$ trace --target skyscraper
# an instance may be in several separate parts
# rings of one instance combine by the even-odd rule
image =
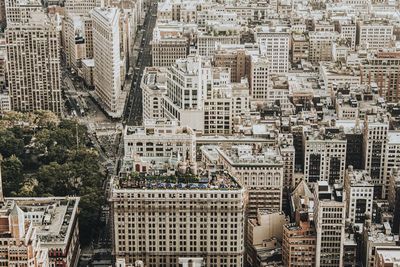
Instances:
[[[29,16],[28,23],[9,23],[6,32],[7,54],[7,70],[12,109],[22,111],[49,110],[59,115],[61,114],[60,62],[59,43],[59,30],[57,26],[56,18],[51,18],[39,11],[32,11]]]
[[[8,25],[15,23],[28,23],[30,19],[33,12],[42,10],[43,8],[40,2],[35,0],[31,1],[15,0],[5,0],[5,9],[6,21]]]
[[[118,8],[95,8],[92,13],[93,23],[93,48],[95,65],[94,72],[94,80],[96,93],[107,109],[111,112],[117,112],[117,101],[121,93],[121,80],[120,73],[121,69],[120,56],[120,36],[119,25],[120,13]]]
[[[315,198],[315,205],[314,218],[317,235],[316,248],[316,267],[324,267],[343,266],[343,260],[344,246],[343,246],[345,230],[345,208],[346,204],[344,200],[343,193],[340,189],[331,187],[326,180],[318,182],[314,192]]]

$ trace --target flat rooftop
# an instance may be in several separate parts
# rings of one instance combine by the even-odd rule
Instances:
[[[266,165],[281,166],[283,163],[282,158],[276,149],[266,149],[263,151],[258,152],[253,150],[251,146],[247,145],[236,145],[229,149],[218,149],[220,155],[228,161],[232,165],[258,165],[262,166]]]
[[[368,172],[369,171],[361,170],[353,170],[352,172],[348,171],[349,177],[350,186],[359,186],[357,187],[373,186],[371,177]]]
[[[43,197],[44,198],[6,198],[5,206],[12,206],[14,202],[24,212],[25,218],[33,223],[37,230],[37,234],[41,242],[44,246],[53,244],[66,245],[73,229],[78,210],[78,206],[80,198],[78,197],[51,197],[47,198]]]
[[[391,144],[396,144],[400,143],[400,131],[388,131],[388,143]]]
[[[394,263],[399,264],[400,262],[400,248],[398,247],[392,247],[394,248],[389,247],[379,248],[378,246],[376,253],[382,257],[385,263],[385,264]]]

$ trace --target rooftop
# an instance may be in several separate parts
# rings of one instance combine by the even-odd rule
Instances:
[[[400,142],[400,131],[388,131],[388,144],[399,144]]]
[[[352,170],[352,168],[349,168],[348,171],[348,178],[349,176],[348,182],[350,182],[349,186],[355,186],[353,187],[359,186],[357,187],[373,186],[371,177],[368,172],[369,171],[361,170]]]
[[[394,263],[400,264],[400,248],[398,247],[378,247],[376,253],[378,255],[383,259],[385,264]]]
[[[267,165],[282,166],[283,162],[281,156],[276,149],[266,149],[263,151],[256,151],[249,145],[235,145],[228,149],[223,149],[219,148],[218,151],[222,157],[226,159],[231,165],[250,165],[263,166]]]
[[[376,243],[380,243],[380,245],[384,245],[385,243],[389,245],[393,244],[394,245],[398,240],[399,242],[399,236],[391,233],[386,234],[385,232],[386,230],[384,225],[382,224],[372,224],[370,228],[368,230],[368,240],[371,242]]]
[[[170,135],[172,138],[172,135],[189,136],[195,135],[192,129],[188,127],[184,127],[178,126],[177,121],[163,120],[164,119],[158,120],[152,119],[150,120],[145,120],[144,126],[126,126],[124,135],[125,137],[144,136],[159,136]]]
[[[98,14],[100,15],[103,20],[108,22],[111,23],[117,18],[117,15],[119,11],[117,8],[109,8],[101,7],[97,7],[93,9],[93,14],[97,13]]]
[[[135,177],[131,177],[124,179],[120,179],[116,180],[114,185],[116,189],[148,189],[152,190],[156,189],[161,190],[238,190],[242,188],[240,186],[232,176],[225,171],[205,171],[198,174],[174,172],[176,173],[174,175],[162,174],[155,175],[143,174],[142,173]]]
[[[317,131],[311,130],[311,132],[306,134],[306,139],[309,141],[314,141],[312,140],[319,141],[326,141],[333,140],[346,142],[346,140],[344,132],[340,129],[336,127],[332,127],[334,128],[321,128]]]
[[[37,230],[37,233],[41,241],[42,245],[46,246],[47,244],[50,246],[55,243],[60,244],[67,244],[72,230],[73,232],[74,222],[77,217],[79,197],[50,197],[48,198],[7,198],[5,204],[7,206],[11,206],[13,202],[20,207],[24,214],[26,219],[31,221]]]

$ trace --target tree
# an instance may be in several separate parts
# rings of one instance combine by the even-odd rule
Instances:
[[[0,152],[6,157],[2,165],[4,189],[5,196],[38,196],[42,197],[76,195],[81,196],[79,221],[80,225],[81,240],[83,244],[87,244],[99,229],[99,217],[102,206],[105,202],[104,193],[102,187],[105,176],[101,171],[98,152],[86,146],[89,140],[86,127],[76,121],[66,120],[59,121],[53,113],[40,111],[32,113],[9,112],[0,119]]]
[[[23,166],[20,160],[14,155],[8,158],[5,158],[1,165],[2,169],[3,188],[5,196],[13,196],[17,195],[18,190],[19,192],[20,186],[24,180],[24,176],[22,171],[23,167]]]
[[[70,194],[71,190],[70,176],[71,172],[70,167],[68,164],[61,165],[56,162],[53,162],[48,165],[41,166],[35,176],[38,184],[36,190],[37,195],[48,194],[59,196],[65,196]]]
[[[80,230],[81,239],[81,243],[85,245],[86,244],[90,243],[94,235],[99,229],[100,224],[98,219],[100,215],[101,209],[101,205],[106,202],[102,193],[97,190],[93,188],[86,188],[81,191],[80,210],[79,220],[81,231]],[[84,231],[81,230],[84,229]]]
[[[0,132],[0,154],[1,154],[5,157],[9,157],[12,155],[20,156],[23,155],[24,151],[24,144],[23,140],[16,138],[13,132],[9,130],[3,130],[1,131]]]

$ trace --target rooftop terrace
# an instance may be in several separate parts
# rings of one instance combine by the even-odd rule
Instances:
[[[177,172],[173,175],[165,174],[152,175],[148,174],[140,174],[135,176],[131,176],[127,178],[122,178],[114,181],[114,187],[117,189],[148,189],[152,190],[156,189],[163,190],[237,190],[241,188],[234,178],[226,172],[222,171],[216,171],[214,172],[204,172],[198,175],[187,173],[182,174]]]

